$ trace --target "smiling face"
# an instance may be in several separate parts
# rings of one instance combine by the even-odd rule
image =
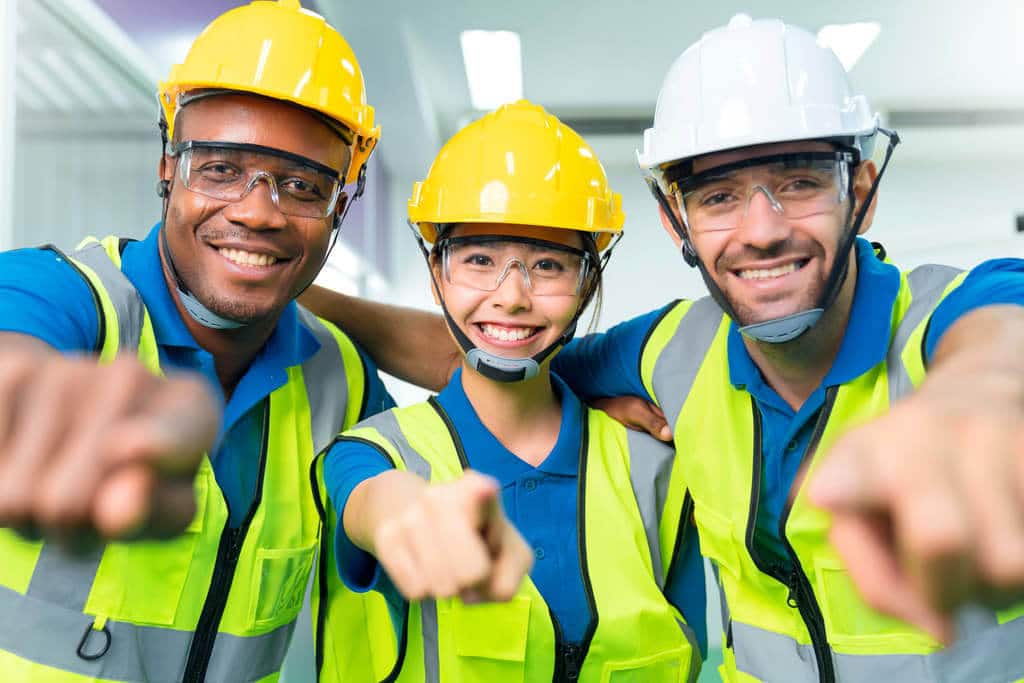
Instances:
[[[741,326],[780,318],[813,308],[821,299],[828,276],[837,258],[854,258],[852,254],[836,254],[850,209],[850,198],[838,203],[830,210],[800,219],[787,218],[774,209],[765,193],[753,192],[744,216],[733,229],[692,233],[691,238],[694,248],[709,274],[736,313]],[[835,148],[824,142],[807,141],[765,145],[710,155],[694,160],[694,173],[755,157],[800,152],[829,152]],[[875,175],[874,163],[866,161],[855,170],[854,192],[858,207],[865,198]],[[870,226],[873,210],[869,212],[859,230],[863,233]],[[853,287],[855,278],[847,277],[843,289]]]
[[[273,202],[268,182],[258,181],[246,196],[234,203],[212,198],[186,188],[176,171],[177,159],[167,157],[162,177],[171,183],[164,229],[167,245],[181,280],[201,303],[216,314],[240,322],[274,321],[285,306],[316,276],[329,247],[334,215],[318,219],[283,214]],[[199,140],[259,145],[299,155],[341,172],[348,167],[349,151],[340,138],[315,116],[297,107],[278,101],[241,94],[216,96],[198,100],[183,109],[177,123],[176,141]],[[344,200],[338,202],[335,215],[343,209]]]
[[[581,302],[581,294],[536,294],[531,291],[517,266],[513,265],[499,286],[493,292],[451,282],[444,276],[439,259],[434,259],[434,274],[449,314],[474,345],[489,353],[506,358],[528,358],[540,352],[558,340],[571,323]],[[583,249],[583,240],[577,231],[530,226],[498,224],[462,224],[452,229],[445,237],[486,236],[504,235],[556,243],[579,250]],[[555,257],[562,258],[562,254],[552,250],[552,260],[546,259],[545,250],[516,244],[521,247],[527,270],[550,269]],[[466,252],[466,258],[483,258]],[[540,275],[532,275],[535,282]]]

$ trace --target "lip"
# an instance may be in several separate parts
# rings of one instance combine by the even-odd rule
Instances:
[[[236,278],[251,281],[261,281],[277,275],[285,268],[289,266],[291,259],[286,257],[282,258],[274,250],[250,245],[218,244],[207,243],[212,253],[225,270]],[[235,249],[252,253],[264,254],[278,258],[272,265],[257,265],[241,264],[231,260],[220,253],[219,249]]]
[[[210,241],[205,243],[216,251],[222,249],[231,249],[249,252],[258,254],[272,256],[279,261],[286,261],[292,259],[289,255],[271,245],[249,242],[224,242],[220,241],[214,242]]]
[[[517,349],[529,346],[536,342],[547,327],[542,325],[525,325],[521,323],[509,323],[493,321],[472,321],[469,326],[475,339],[474,343],[481,346],[490,346],[505,349]],[[527,338],[515,340],[504,340],[496,339],[485,334],[482,329],[484,325],[509,328],[535,328],[535,332]]]
[[[771,289],[781,286],[787,286],[795,276],[800,275],[813,260],[809,257],[796,258],[788,257],[788,258],[742,264],[738,267],[731,267],[728,271],[730,277],[745,287],[750,287],[758,289]],[[796,264],[796,270],[776,276],[762,279],[748,279],[740,276],[741,271],[754,270],[770,270],[791,265]]]

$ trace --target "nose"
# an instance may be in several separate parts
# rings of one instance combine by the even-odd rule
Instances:
[[[281,211],[278,206],[277,188],[272,177],[266,174],[261,173],[252,178],[241,197],[238,201],[228,204],[223,211],[225,217],[232,222],[254,230],[267,229],[281,229],[287,226],[287,218]]]
[[[737,235],[742,241],[751,246],[759,248],[766,248],[786,238],[788,231],[787,222],[783,214],[782,207],[766,188],[760,185],[756,185],[751,189],[745,209],[738,226]]]
[[[529,308],[530,296],[530,287],[528,273],[524,264],[517,259],[513,259],[507,264],[504,272],[492,296],[495,305],[510,310],[522,310]]]

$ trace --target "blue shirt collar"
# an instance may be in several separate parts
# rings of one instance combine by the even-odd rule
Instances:
[[[831,368],[822,382],[823,387],[837,385],[850,381],[866,372],[884,359],[889,345],[892,311],[899,290],[901,277],[897,267],[878,259],[870,242],[859,237],[856,241],[857,277],[853,302],[847,327],[839,352]],[[758,368],[751,358],[736,325],[731,323],[728,340],[728,354],[731,383],[738,388],[746,387],[750,393],[759,398],[767,391],[774,393],[765,383]]]
[[[199,349],[199,345],[192,336],[180,315],[164,278],[159,252],[159,235],[161,224],[157,223],[143,241],[130,243],[125,248],[123,254],[123,272],[138,290],[149,313],[159,345]],[[314,334],[299,322],[297,305],[293,300],[285,308],[271,336],[260,353],[260,357],[265,357],[272,365],[283,368],[299,365],[312,356],[321,347]]]
[[[550,454],[536,469],[517,457],[501,444],[482,422],[465,393],[462,382],[462,369],[460,368],[436,398],[448,415],[463,444],[468,461],[472,467],[496,476],[503,485],[536,470],[549,474],[575,477],[578,473],[580,448],[582,440],[581,425],[583,407],[579,399],[557,375],[551,374],[552,387],[561,400],[562,414],[558,439]]]

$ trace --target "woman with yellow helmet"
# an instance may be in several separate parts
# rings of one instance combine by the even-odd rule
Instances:
[[[324,483],[342,519],[336,546],[340,575],[353,590],[375,589],[387,597],[402,643],[390,681],[685,681],[695,679],[700,660],[696,638],[676,607],[703,623],[703,576],[683,582],[673,567],[685,510],[662,510],[673,453],[670,447],[624,427],[584,405],[549,368],[551,357],[572,336],[581,313],[600,290],[602,268],[624,223],[619,195],[610,190],[601,164],[582,137],[537,106],[520,100],[467,125],[443,147],[424,181],[414,185],[408,216],[429,267],[435,297],[465,358],[443,392],[420,404],[379,414],[343,434],[325,457]]]

